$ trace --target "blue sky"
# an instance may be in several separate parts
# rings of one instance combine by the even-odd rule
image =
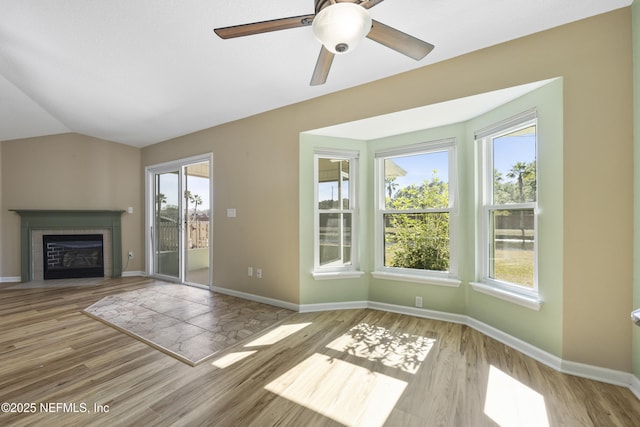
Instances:
[[[393,158],[394,162],[408,173],[406,175],[397,177],[396,182],[399,188],[410,186],[411,184],[420,185],[426,180],[431,180],[434,170],[437,170],[437,176],[443,181],[448,182],[448,155],[447,151]]]
[[[400,188],[412,185],[419,185],[432,178],[433,171],[437,169],[437,176],[443,181],[448,182],[448,154],[445,150],[441,152],[392,158],[395,163],[408,173],[404,176],[397,177],[396,182]],[[529,163],[536,160],[536,145],[535,134],[523,134],[515,136],[506,136],[494,139],[494,168],[503,174],[505,181],[509,181],[506,175],[517,162]]]
[[[494,168],[501,172],[506,181],[509,181],[506,175],[513,165],[518,162],[530,163],[536,159],[535,146],[535,135],[523,135],[519,136],[510,136],[494,139]]]
[[[171,205],[177,206],[178,202],[178,178],[177,174],[163,174],[161,177],[160,188],[159,192],[166,196],[166,206]],[[192,194],[196,194],[200,196],[203,202],[204,203],[198,206],[198,211],[207,210],[209,207],[209,195],[210,193],[208,188],[209,180],[201,177],[189,176],[187,182],[188,189]],[[190,203],[190,207],[194,206]]]

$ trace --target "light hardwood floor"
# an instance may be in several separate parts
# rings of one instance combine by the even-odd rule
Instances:
[[[152,280],[140,278],[109,279],[99,286],[56,289],[0,290],[0,402],[10,402],[10,409],[35,413],[0,413],[0,425],[101,425],[326,426],[336,425],[445,426],[549,425],[554,426],[640,426],[640,403],[628,389],[561,374],[466,326],[373,310],[352,310],[296,314],[268,332],[231,347],[205,363],[193,368],[81,313],[82,309],[109,295],[150,286]]]

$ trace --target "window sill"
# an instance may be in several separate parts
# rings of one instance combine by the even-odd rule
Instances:
[[[323,272],[319,272],[315,271],[311,273],[315,281],[316,280],[325,280],[346,279],[350,279],[361,278],[365,273],[361,271],[343,271]]]
[[[543,303],[539,298],[522,294],[512,291],[502,289],[482,283],[476,282],[470,282],[470,284],[475,291],[504,300],[509,302],[514,303],[533,310],[539,311]]]
[[[426,276],[422,276],[411,274],[407,274],[387,272],[376,271],[371,273],[374,278],[379,279],[392,280],[425,284],[450,287],[459,287],[461,284],[461,280],[443,277]]]

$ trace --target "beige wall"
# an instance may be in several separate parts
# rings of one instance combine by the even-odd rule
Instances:
[[[564,110],[565,124],[564,168],[565,194],[563,337],[565,359],[629,371],[631,364],[631,323],[628,316],[632,308],[633,234],[633,160],[631,12],[628,8],[590,21],[593,34],[587,38],[588,46],[577,40],[571,45],[573,38],[568,31],[559,49],[564,49],[563,57],[572,71],[565,80]],[[613,49],[611,43],[618,44]]]
[[[164,143],[142,149],[142,163],[146,166],[206,153],[213,152],[214,219],[213,242],[213,285],[296,303],[298,302],[298,193],[298,131],[289,127],[288,120],[296,115],[287,109],[228,124]],[[263,278],[247,277],[247,266],[263,269]],[[227,208],[236,208],[236,218],[226,218]]]
[[[5,210],[11,208],[136,208],[136,214],[124,218],[124,251],[131,249],[140,254],[143,235],[141,208],[143,174],[140,167],[208,152],[214,152],[214,285],[296,303],[299,299],[299,221],[298,154],[299,132],[311,129],[555,77],[563,76],[564,104],[564,255],[563,298],[562,357],[567,360],[627,371],[631,368],[631,325],[628,318],[632,299],[632,115],[631,10],[627,8],[510,42],[393,77],[206,130],[140,150],[87,137],[64,135],[1,143],[2,230],[0,277],[19,275],[17,217]],[[247,278],[246,266],[263,267],[264,279]],[[63,166],[54,170],[61,175],[52,180],[53,160],[59,160]],[[225,218],[226,208],[237,208],[237,218]],[[142,269],[138,256],[132,269]]]
[[[114,210],[134,208],[134,214],[124,214],[122,218],[123,254],[130,250],[142,255],[141,241],[138,237],[140,233],[142,212],[140,201],[141,186],[140,175],[140,149],[76,134],[59,135],[2,142],[1,172],[2,196],[2,245],[0,263],[0,277],[20,277],[19,242],[20,217],[7,209],[101,209]],[[129,271],[142,270],[141,256],[137,256],[128,266]],[[127,264],[124,258],[123,267]]]
[[[298,265],[298,186],[297,157],[298,132],[559,76],[564,78],[564,216],[564,281],[556,285],[563,287],[563,359],[628,371],[631,363],[631,326],[628,320],[632,291],[632,129],[631,20],[630,7],[506,43],[397,76],[269,112],[142,149],[142,164],[147,165],[210,151],[214,153],[215,215],[214,246],[214,285],[293,302],[299,302]],[[250,265],[264,267],[265,278],[261,280],[246,278],[246,267]],[[238,218],[224,218],[225,209],[238,208]]]

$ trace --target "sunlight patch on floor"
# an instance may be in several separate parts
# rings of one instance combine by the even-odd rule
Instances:
[[[385,328],[364,323],[360,323],[345,334],[328,344],[327,347],[334,350],[343,352],[372,361],[377,361],[388,367],[398,368],[405,372],[415,374],[418,370],[436,341],[432,338],[404,333],[394,333]]]
[[[281,325],[274,329],[268,332],[256,339],[246,344],[245,343],[245,347],[253,347],[258,346],[271,345],[293,334],[310,325],[311,325],[311,321],[306,323],[290,324],[285,325]]]
[[[540,394],[494,366],[490,366],[484,412],[488,416],[501,427],[513,426],[532,427],[549,427],[549,422],[544,397]]]
[[[304,406],[347,426],[382,426],[391,412],[407,385],[406,382],[324,355],[316,353],[311,356],[272,382],[266,385],[266,389],[296,403]]]
[[[216,367],[223,369],[232,365],[237,362],[246,358],[253,354],[257,353],[257,349],[252,351],[234,352],[223,356],[213,361],[211,364]]]
[[[244,347],[254,347],[272,345],[283,339],[288,337],[308,326],[311,325],[311,321],[306,323],[288,324],[279,326],[250,342],[244,345]],[[217,359],[212,362],[213,366],[223,369],[239,361],[256,353],[259,350],[253,350],[249,351],[243,351],[230,353]]]

